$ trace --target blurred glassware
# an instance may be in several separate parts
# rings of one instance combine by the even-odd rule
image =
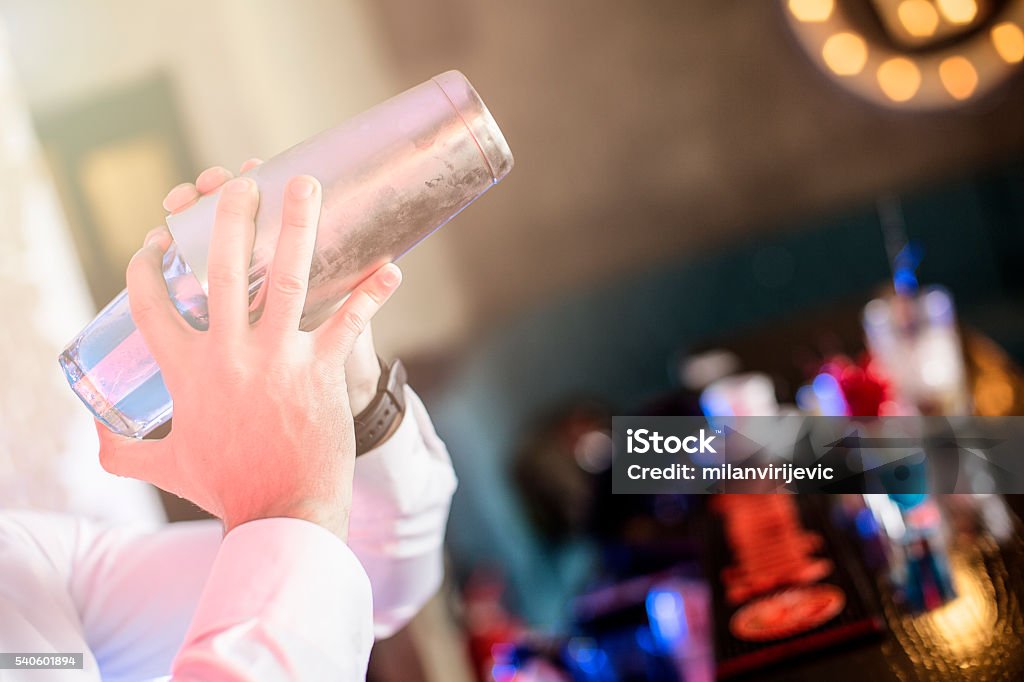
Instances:
[[[643,679],[652,682],[711,682],[714,678],[714,659],[712,639],[711,592],[706,582],[685,576],[697,570],[696,565],[679,564],[673,568],[650,575],[641,575],[600,587],[577,598],[575,602],[573,633],[562,648],[562,661],[577,682],[617,682],[621,680]]]
[[[775,416],[779,409],[773,380],[767,374],[752,372],[720,378],[712,383],[701,393],[700,403],[703,411],[707,418],[741,416]]]
[[[734,374],[738,371],[741,365],[739,357],[733,352],[722,349],[713,349],[687,356],[680,362],[679,371],[680,384],[687,389],[697,392],[702,390],[715,381]]]
[[[890,381],[898,400],[916,408],[923,415],[970,415],[971,404],[954,306],[950,293],[941,287],[931,286],[916,292],[871,300],[864,309],[863,324],[868,348]]]
[[[885,539],[889,580],[904,607],[912,612],[930,611],[941,606],[956,597],[951,571],[946,536],[947,531],[941,511],[934,497],[927,495],[891,495],[871,494],[863,497],[877,520],[876,528]]]

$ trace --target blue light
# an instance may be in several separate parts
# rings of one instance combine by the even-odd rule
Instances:
[[[491,669],[491,676],[494,682],[513,682],[516,678],[519,668],[516,662],[516,648],[512,643],[503,642],[493,644],[491,648],[491,655],[494,662]]]
[[[864,538],[870,538],[878,535],[879,527],[874,515],[870,509],[864,508],[857,513],[854,520],[857,531],[860,536]]]
[[[492,666],[491,675],[494,682],[512,682],[516,676],[518,670],[517,666],[508,664],[496,664]]]
[[[917,278],[913,271],[909,270],[897,270],[894,274],[894,288],[896,292],[902,295],[913,295],[919,287]]]
[[[640,649],[649,654],[655,655],[661,653],[654,641],[650,628],[645,626],[636,628],[635,635],[636,642]]]
[[[816,375],[811,385],[818,403],[820,413],[824,416],[843,416],[848,414],[849,410],[840,385],[836,378],[826,372]]]
[[[662,651],[669,652],[673,651],[688,637],[688,627],[685,610],[685,605],[682,595],[676,591],[656,588],[651,590],[648,594],[645,603],[652,634],[657,644]]]
[[[805,385],[799,388],[796,392],[795,400],[797,405],[802,411],[810,413],[818,410],[817,400],[814,394],[813,387]]]
[[[702,411],[709,422],[715,429],[720,428],[715,422],[717,418],[724,418],[736,416],[728,400],[715,392],[705,390],[701,395],[699,401]]]
[[[919,286],[916,271],[923,257],[923,248],[916,242],[910,241],[895,256],[893,265],[894,269],[893,280],[896,293],[902,295],[915,295]]]
[[[608,665],[608,656],[604,651],[596,647],[596,643],[592,640],[577,637],[569,641],[567,649],[570,656],[578,668],[583,672],[589,675],[596,675],[603,671]]]

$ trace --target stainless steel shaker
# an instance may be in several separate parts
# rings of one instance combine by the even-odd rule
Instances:
[[[474,88],[461,73],[449,70],[283,152],[245,174],[255,181],[261,193],[250,272],[253,320],[261,314],[262,298],[258,293],[271,262],[278,237],[284,187],[289,178],[303,173],[315,176],[323,185],[323,203],[301,328],[313,329],[326,319],[355,284],[383,263],[395,260],[464,209],[511,170],[514,161],[504,137]],[[66,348],[59,359],[73,389],[102,422],[120,434],[142,437],[171,416],[173,404],[156,366],[130,316],[126,292],[122,292]],[[206,326],[205,292],[210,235],[219,191],[202,198],[192,207],[166,219],[174,241],[163,262],[170,296],[185,319],[200,330]]]

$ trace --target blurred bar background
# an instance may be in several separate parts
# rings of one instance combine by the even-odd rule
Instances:
[[[790,403],[836,354],[856,358],[864,347],[860,313],[870,299],[889,296],[900,250],[912,241],[923,253],[911,269],[922,284],[940,284],[952,297],[965,341],[971,405],[986,414],[1021,414],[1017,364],[1024,361],[1024,3],[1019,0],[784,0],[767,2],[560,0],[499,3],[476,0],[217,0],[92,0],[0,0],[0,107],[4,148],[0,163],[0,303],[7,318],[0,333],[0,504],[57,506],[109,517],[161,518],[148,491],[134,489],[116,505],[74,502],[76,491],[111,484],[92,462],[96,446],[85,415],[63,385],[55,359],[62,343],[124,286],[123,269],[148,230],[164,221],[160,201],[168,189],[213,164],[235,169],[252,155],[266,158],[436,73],[457,67],[476,85],[511,144],[518,167],[501,186],[402,261],[407,282],[374,327],[381,352],[402,357],[449,445],[462,482],[451,521],[452,586],[374,665],[376,679],[472,680],[483,665],[495,681],[563,678],[523,672],[514,649],[480,648],[479,617],[500,644],[522,644],[522,633],[569,636],[574,616],[567,605],[609,567],[588,520],[603,503],[563,451],[578,452],[582,434],[602,433],[609,414],[657,410],[693,413],[699,391],[713,379],[742,370],[768,375],[770,402]],[[700,594],[688,574],[683,587],[654,584],[652,613],[681,613],[667,594]],[[891,658],[863,665],[884,678],[919,679]],[[594,662],[595,653],[569,641],[570,659]],[[171,520],[190,518],[195,512],[165,499]],[[31,469],[36,493],[13,495]],[[499,604],[508,622],[478,615]],[[680,508],[677,514],[696,525],[696,510]],[[534,642],[530,660],[555,644]],[[570,679],[645,679],[574,674]],[[957,649],[941,660],[956,670]]]

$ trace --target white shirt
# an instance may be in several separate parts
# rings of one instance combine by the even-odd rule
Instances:
[[[173,524],[157,531],[103,526],[75,517],[22,511],[0,512],[0,653],[84,653],[85,670],[0,670],[0,682],[76,681],[134,682],[172,675],[175,682],[363,680],[373,639],[390,635],[411,618],[439,587],[443,575],[442,541],[455,480],[448,455],[419,399],[407,390],[407,414],[388,442],[357,460],[348,544],[313,523],[292,519],[265,519],[241,525],[224,537],[218,521]]]

